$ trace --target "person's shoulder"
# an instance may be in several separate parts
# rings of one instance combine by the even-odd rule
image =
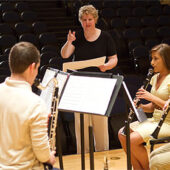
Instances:
[[[159,73],[155,73],[152,77],[152,79],[156,79],[159,75]]]
[[[160,73],[155,73],[152,77],[150,81],[150,83],[152,86],[155,81],[156,83],[157,78],[159,74]]]
[[[167,78],[169,82],[170,85],[170,73],[169,75],[168,73]]]
[[[43,100],[40,96],[33,92],[28,90],[27,93],[25,90],[25,96],[28,96],[26,98],[30,101],[28,102],[34,103],[38,103],[43,104],[44,101]]]

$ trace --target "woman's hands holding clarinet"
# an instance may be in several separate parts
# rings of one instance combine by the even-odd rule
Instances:
[[[144,99],[148,101],[152,101],[153,97],[153,95],[149,92],[142,88],[140,88],[136,94],[136,98],[139,99]]]

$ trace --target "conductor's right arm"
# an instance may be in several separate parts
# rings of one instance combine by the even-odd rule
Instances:
[[[71,30],[69,30],[67,37],[67,41],[63,46],[61,49],[61,54],[62,58],[69,58],[73,53],[75,49],[75,46],[71,43],[76,40],[75,33],[75,31],[71,32]]]

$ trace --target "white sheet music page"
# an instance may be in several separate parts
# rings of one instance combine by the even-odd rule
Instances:
[[[106,56],[102,57],[101,57],[93,59],[85,60],[81,61],[67,62],[63,63],[63,70],[65,73],[68,69],[75,70],[81,69],[89,67],[96,67],[104,64],[106,59]]]
[[[123,84],[123,85],[129,100],[133,109],[133,110],[137,117],[140,122],[142,122],[146,120],[147,118],[145,114],[142,110],[139,109],[137,110],[131,97],[127,87],[124,81]]]
[[[51,111],[51,107],[53,94],[54,86],[55,85],[53,81],[49,83],[50,80],[53,79],[57,71],[58,70],[52,69],[47,69],[43,78],[42,83],[41,83],[44,87],[47,86],[43,91],[42,89],[40,96],[45,102],[47,106],[47,107],[49,114]],[[60,97],[60,94],[63,88],[68,76],[68,73],[64,73],[64,72],[62,73],[58,72],[57,75],[56,80],[57,78],[59,90],[58,94]],[[48,87],[47,85],[48,83]]]
[[[117,79],[109,78],[90,77],[82,76],[70,75],[70,77],[67,83],[59,104],[58,109],[69,111],[80,112],[96,114],[101,115],[105,115],[111,98],[112,93],[114,89]]]
[[[69,75],[68,74],[64,74],[64,72],[62,73],[59,72],[57,75],[56,80],[57,78],[59,90],[58,95],[60,96],[61,93],[67,79]]]
[[[49,85],[48,82],[53,78],[54,78],[54,77],[56,73],[54,70],[51,70],[47,69],[43,78],[42,83],[41,83],[44,87],[47,86],[46,89],[42,90],[40,96],[45,102],[47,106],[48,112],[49,114],[51,111],[51,105],[53,93],[54,84],[53,82],[49,83]],[[48,84],[48,86],[46,85]]]

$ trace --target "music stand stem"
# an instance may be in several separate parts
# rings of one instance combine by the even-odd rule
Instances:
[[[89,115],[90,119],[89,117],[89,149],[90,153],[89,151],[90,161],[90,170],[94,170],[94,144],[93,129],[92,124],[91,115]]]
[[[129,128],[130,122],[132,120],[128,119],[128,115],[129,117],[128,112],[129,114],[128,110],[129,109],[126,109],[127,113],[127,120],[125,122],[125,127],[126,141],[127,158],[127,170],[131,170],[132,169],[131,160],[131,156],[130,141],[130,126]],[[126,102],[127,108],[131,106],[130,103],[130,101],[128,97],[127,92],[125,86],[126,88],[126,84],[124,82],[123,85],[124,94],[123,92],[124,95],[124,98]]]
[[[85,152],[84,149],[85,151],[84,142],[84,115],[82,114],[80,114],[80,128],[81,142],[81,166],[82,170],[85,170]]]
[[[130,143],[130,132],[129,125],[129,121],[126,121],[126,125],[125,123],[126,129],[126,141],[127,155],[127,170],[131,170],[131,156]]]
[[[64,170],[63,165],[62,152],[62,148],[60,138],[61,140],[60,135],[60,130],[59,129],[60,127],[59,122],[56,128],[57,134],[57,141],[58,153],[60,168],[62,170]]]

